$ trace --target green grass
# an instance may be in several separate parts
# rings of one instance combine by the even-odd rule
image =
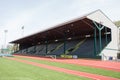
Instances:
[[[42,60],[37,60],[25,58],[16,57],[18,58],[31,61],[33,62],[42,63],[40,64],[45,64],[53,66],[55,66],[68,69],[79,71],[86,72],[90,73],[97,74],[101,75],[106,76],[117,78],[119,78],[120,80],[120,72],[119,72],[108,70],[96,68],[85,66],[76,65],[64,63],[54,62]]]
[[[90,80],[90,79],[82,77],[72,75],[63,73],[61,72],[59,72],[51,70],[38,67],[23,63],[12,60],[11,60],[4,58],[0,58],[0,80]]]

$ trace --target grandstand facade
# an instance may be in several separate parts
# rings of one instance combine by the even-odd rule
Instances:
[[[76,57],[93,58],[97,58],[101,56],[103,60],[108,60],[110,56],[112,59],[116,59],[118,54],[119,54],[118,47],[119,40],[118,37],[118,30],[116,26],[114,25],[110,19],[106,17],[106,16],[102,11],[98,10],[96,11],[95,11],[82,17],[71,20],[55,26],[51,28],[44,31],[33,34],[22,38],[11,42],[11,43],[18,44],[19,44],[19,50],[17,50],[16,48],[15,53],[23,55],[34,55],[41,56],[52,55],[56,55],[57,57],[72,58]]]

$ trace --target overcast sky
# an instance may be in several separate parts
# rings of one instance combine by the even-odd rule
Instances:
[[[63,22],[67,20],[71,20],[72,19],[83,15],[98,9],[100,9],[113,21],[115,21],[120,20],[120,0],[0,0],[0,47],[5,44],[5,42],[7,43],[11,41],[15,40],[22,37],[22,26],[24,26],[24,36],[26,36],[51,27],[52,26]],[[6,34],[6,42],[5,39],[5,30],[9,31]]]

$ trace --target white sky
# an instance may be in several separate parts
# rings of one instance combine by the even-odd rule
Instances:
[[[50,26],[57,25],[55,24],[61,23],[67,20],[71,20],[72,19],[83,15],[98,9],[100,9],[113,21],[115,21],[120,20],[120,0],[0,0],[0,49],[5,43],[5,30],[9,30],[8,31],[6,34],[6,42],[8,45],[8,42],[15,40],[22,37],[22,31],[21,27],[24,26],[24,36],[26,36],[48,28],[50,28]]]

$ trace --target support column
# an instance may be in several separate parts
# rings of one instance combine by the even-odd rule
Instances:
[[[108,40],[107,31],[107,27],[105,27],[105,33],[106,45],[108,44]]]
[[[93,22],[95,26],[96,26],[99,31],[99,41],[100,47],[99,45],[100,49],[100,53],[102,49],[102,43],[101,36],[101,32],[104,27],[105,26],[101,26],[101,24],[97,25],[97,24],[94,20]]]
[[[36,51],[36,44],[34,47],[34,54]]]
[[[27,54],[28,52],[28,47],[27,45],[25,53]]]
[[[45,41],[46,45],[46,55],[48,51],[48,40]]]
[[[96,40],[97,42],[96,37],[96,28],[95,26],[94,33],[94,56],[96,56],[97,48],[97,43]]]
[[[64,54],[66,54],[66,32],[64,32]]]
[[[66,54],[66,41],[64,41],[64,54]]]
[[[102,49],[102,45],[101,34],[101,30],[99,30],[99,36],[100,48],[100,53]]]

